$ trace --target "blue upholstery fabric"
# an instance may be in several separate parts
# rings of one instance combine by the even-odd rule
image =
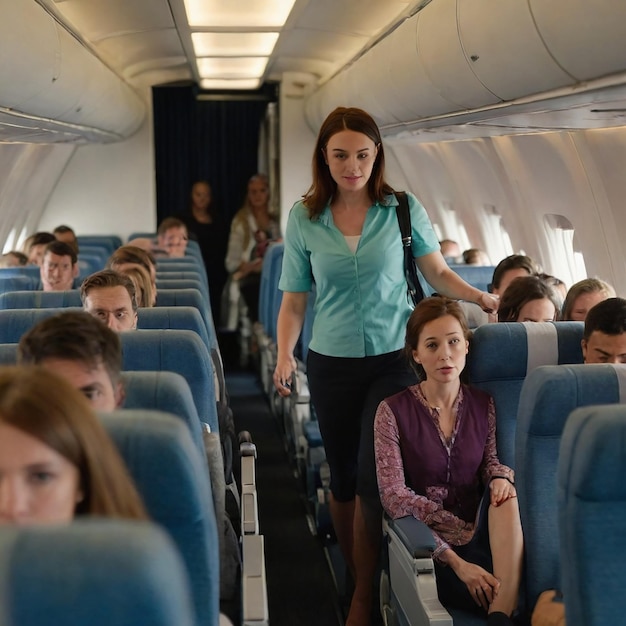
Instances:
[[[99,257],[103,268],[110,255],[109,247],[105,245],[101,244],[94,244],[90,245],[87,244],[83,245],[79,245],[79,254],[85,254]]]
[[[207,304],[210,302],[208,289],[201,279],[198,275],[194,275],[193,278],[176,278],[172,277],[167,273],[165,273],[163,278],[157,276],[156,280],[157,292],[157,304],[158,302],[160,291],[164,289],[184,289],[191,288],[198,289],[203,296]]]
[[[186,265],[178,266],[174,265],[170,266],[166,265],[157,267],[156,274],[156,278],[169,278],[174,279],[178,278],[185,279],[183,278],[197,279],[201,281],[205,287],[209,290],[208,281],[205,270],[201,270],[197,265],[185,264]]]
[[[188,330],[196,332],[210,352],[211,344],[206,325],[199,311],[193,307],[174,307],[158,306],[160,307],[142,308],[138,309],[138,318],[137,329],[165,329]]]
[[[106,246],[109,251],[111,255],[116,249],[122,245],[122,241],[121,238],[115,235],[78,235],[77,238],[79,248],[83,245],[93,245]]]
[[[26,266],[18,266],[14,267],[0,268],[0,277],[25,276],[33,278],[40,279],[40,270],[39,266],[33,265],[28,265]]]
[[[537,365],[546,365],[570,363],[582,363],[582,352],[580,344],[583,330],[583,322],[552,322],[548,323],[497,323],[484,325],[476,329],[472,340],[467,363],[470,384],[487,392],[494,398],[497,418],[497,444],[500,460],[511,467],[515,467],[515,427],[520,394],[523,382],[528,372]]]
[[[186,381],[181,375],[167,371],[147,371],[143,372],[131,371],[122,373],[123,384],[125,392],[124,409],[133,409],[156,410],[169,413],[178,417],[187,425],[193,441],[203,458],[205,454],[201,424],[191,391]]]
[[[30,290],[31,291],[36,290],[41,288],[40,276],[14,276],[16,275],[6,276],[0,272],[0,293],[4,293],[12,291]]]
[[[620,401],[620,382],[616,367],[612,365],[569,365],[539,367],[529,374],[523,386],[520,398],[516,437],[516,482],[526,550],[526,584],[528,595],[527,607],[533,608],[540,593],[545,590],[560,587],[557,489],[557,468],[560,442],[564,426],[569,415],[575,408],[596,404],[616,403]]]
[[[99,255],[95,255],[83,254],[82,252],[78,255],[79,277],[83,279],[90,275],[103,269],[105,264]]]
[[[82,307],[79,289],[74,289],[69,291],[48,292],[40,291],[20,291],[8,292],[0,294],[0,309],[14,309],[45,308]]]
[[[214,384],[214,376],[212,360],[204,343],[195,332],[186,330],[139,330],[120,333],[123,351],[123,369],[129,371],[146,371],[163,370],[175,372],[183,376],[189,385],[201,420],[209,425],[212,432],[219,433]]]
[[[566,423],[561,442],[558,470],[558,499],[561,557],[562,588],[564,593],[567,626],[603,626],[623,623],[626,612],[626,571],[624,564],[626,558],[624,539],[626,519],[626,407],[622,405],[580,408],[571,414]]]
[[[70,310],[83,310],[68,307],[62,308],[22,309],[0,310],[0,343],[18,343],[23,334],[40,321],[56,314]]]
[[[102,423],[118,448],[141,495],[151,518],[167,530],[182,555],[188,573],[198,625],[216,626],[219,618],[219,549],[216,523],[208,471],[196,450],[188,431],[179,420],[169,415],[150,411],[117,411],[111,414],[101,415]],[[137,624],[150,623],[143,620]]]
[[[493,266],[483,266],[460,264],[451,264],[449,267],[469,284],[483,291],[488,291],[488,288],[492,281],[492,278],[495,267]]]
[[[284,243],[272,243],[268,248],[263,259],[263,263],[260,280],[259,299],[259,320],[269,337],[275,338],[275,330],[278,311],[275,307],[276,293],[280,294],[282,300],[282,293],[278,289],[278,283],[282,268],[282,261],[284,250]]]
[[[167,535],[151,523],[85,518],[66,526],[49,526],[22,528],[7,526],[0,527],[0,577],[4,592],[0,591],[0,621],[3,625],[36,626],[47,624],[58,626],[137,626],[144,623],[153,626],[191,626],[195,623],[187,575],[180,556]]]

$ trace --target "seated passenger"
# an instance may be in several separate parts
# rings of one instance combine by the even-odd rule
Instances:
[[[26,241],[25,240],[23,249],[28,258],[28,264],[33,265],[41,265],[43,260],[43,256],[47,245],[56,240],[55,236],[51,233],[45,232],[38,232],[28,237]]]
[[[545,273],[539,273],[538,275],[546,284],[552,288],[556,296],[558,301],[560,302],[559,311],[561,311],[565,298],[567,294],[567,288],[565,283],[560,279],[552,275]]]
[[[137,321],[137,305],[134,286],[131,279],[113,270],[102,270],[91,275],[84,280],[81,286],[80,291],[83,309],[106,324],[110,328],[116,332],[136,329]]]
[[[606,299],[591,308],[585,320],[585,324],[581,343],[584,363],[609,363],[613,364],[626,363],[626,299],[614,297]]]
[[[12,250],[4,254],[0,257],[0,267],[15,267],[24,266],[28,264],[28,257],[24,253],[17,251]]]
[[[522,564],[523,540],[512,469],[499,463],[496,448],[496,419],[493,399],[483,392],[461,384],[460,376],[465,366],[469,343],[469,331],[460,306],[448,298],[432,297],[424,300],[415,308],[407,324],[405,351],[422,382],[384,400],[378,407],[374,424],[377,477],[383,508],[394,519],[410,515],[424,522],[433,532],[436,548],[433,554],[439,597],[443,605],[488,613],[488,624],[512,625],[510,618],[517,606]]]
[[[65,291],[73,289],[73,281],[78,275],[79,268],[77,264],[77,255],[74,249],[69,244],[55,240],[46,246],[40,270],[40,276],[44,291]]]
[[[142,265],[127,265],[122,269],[117,269],[118,273],[122,274],[130,278],[134,284],[137,303],[139,307],[151,307],[155,306],[156,300],[156,293],[153,287],[148,271]]]
[[[30,524],[67,523],[80,514],[132,519],[147,519],[141,500],[115,447],[83,395],[62,378],[41,367],[2,367],[0,371],[0,523],[25,525]]]
[[[177,218],[173,217],[169,217],[164,219],[158,227],[157,236],[157,248],[164,251],[169,257],[178,258],[184,258],[188,240],[188,235],[187,228],[184,222]]]
[[[79,252],[78,240],[74,231],[71,227],[64,225],[59,225],[53,230],[53,234],[57,240],[69,244],[75,251],[77,255]]]
[[[498,322],[541,322],[554,321],[558,319],[560,310],[560,303],[553,289],[537,276],[517,277],[509,284],[501,299],[498,311]]]
[[[492,265],[489,258],[485,251],[477,248],[471,248],[464,251],[462,256],[463,262],[468,265],[487,266]]]
[[[121,407],[124,399],[124,390],[121,378],[122,360],[121,342],[118,335],[94,317],[85,312],[68,311],[41,321],[24,334],[20,340],[17,351],[18,363],[25,365],[39,365],[60,375],[85,396],[94,410],[109,412]]]
[[[588,311],[594,306],[605,299],[615,297],[615,291],[611,285],[597,278],[587,278],[574,284],[567,293],[563,307],[562,314],[563,321],[585,321]]]
[[[525,255],[510,255],[498,263],[494,270],[491,287],[490,291],[496,295],[502,296],[511,281],[518,277],[522,277],[530,275],[537,275],[539,272],[539,267],[531,258]]]
[[[440,252],[447,262],[458,262],[461,255],[461,250],[459,244],[455,241],[448,239],[444,239],[439,242],[440,246]]]
[[[152,253],[136,246],[126,245],[116,249],[107,262],[106,268],[118,271],[131,267],[139,265],[148,271],[153,289],[155,300],[157,291],[156,284],[156,261]]]

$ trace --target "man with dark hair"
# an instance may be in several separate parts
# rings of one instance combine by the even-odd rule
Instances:
[[[84,310],[100,320],[114,331],[135,330],[137,322],[137,304],[134,284],[130,278],[113,270],[105,270],[95,273],[85,279],[81,286],[81,298]]]
[[[494,271],[490,288],[491,293],[501,296],[509,285],[515,278],[538,274],[540,269],[533,259],[525,255],[510,255],[499,262]]]
[[[589,310],[585,322],[582,343],[581,341],[584,363],[606,363],[615,364],[626,363],[626,299],[616,297],[607,299],[597,304]]]
[[[24,251],[28,257],[28,264],[41,266],[46,246],[50,243],[56,240],[55,236],[51,233],[47,232],[37,232],[26,239]]]
[[[121,379],[122,359],[121,343],[117,334],[86,312],[69,311],[43,320],[22,336],[18,346],[18,364],[36,364],[55,371],[85,395],[95,410],[111,411],[120,406],[125,398]]]
[[[61,241],[54,240],[45,247],[42,263],[40,267],[40,276],[44,291],[64,291],[72,289],[74,278],[78,276],[77,254],[73,248],[68,244]]]
[[[53,234],[58,241],[64,242],[71,246],[75,251],[78,255],[79,249],[77,238],[75,233],[73,229],[66,225],[59,225],[53,230]]]

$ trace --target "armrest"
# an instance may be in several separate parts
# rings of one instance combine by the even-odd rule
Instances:
[[[413,558],[430,558],[436,546],[432,533],[425,523],[411,516],[407,516],[393,520],[386,516],[386,521],[389,529],[394,531]]]

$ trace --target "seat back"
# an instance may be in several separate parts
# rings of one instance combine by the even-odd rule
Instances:
[[[470,384],[487,392],[494,398],[497,418],[497,444],[500,460],[507,465],[515,468],[515,426],[521,389],[526,375],[538,366],[574,363],[582,363],[582,352],[580,344],[583,330],[583,322],[550,322],[546,323],[503,323],[487,324],[476,329],[472,339],[467,365]]]
[[[93,245],[104,246],[109,250],[109,255],[122,245],[122,241],[120,237],[115,235],[78,235],[77,238],[79,249],[83,245]]]
[[[174,307],[158,306],[160,307],[138,308],[137,329],[165,329],[188,330],[196,332],[210,352],[211,344],[206,325],[199,311],[194,307]]]
[[[0,578],[3,588],[0,592],[0,623],[4,625],[37,626],[48,624],[59,626],[108,626],[136,626],[141,623],[156,626],[192,626],[195,622],[187,575],[178,552],[167,535],[153,523],[84,518],[65,526],[18,527],[4,526],[0,527]]]
[[[259,321],[263,326],[269,336],[275,339],[275,332],[272,334],[275,324],[273,317],[275,310],[275,303],[276,293],[278,291],[282,300],[282,293],[278,289],[278,283],[282,269],[282,262],[284,251],[284,244],[276,242],[269,245],[264,256],[260,280],[259,297]]]
[[[128,371],[171,371],[182,375],[188,383],[201,421],[209,425],[212,432],[219,433],[219,424],[217,414],[212,361],[205,344],[195,332],[187,330],[138,330],[120,333],[123,352],[123,370]]]
[[[202,281],[198,275],[194,275],[193,278],[180,278],[170,277],[169,272],[161,275],[162,277],[157,276],[156,280],[157,292],[157,304],[158,306],[159,294],[163,289],[186,289],[191,288],[198,289],[207,303],[207,306],[210,301],[208,288]]]
[[[27,290],[31,291],[40,289],[41,285],[40,276],[20,276],[18,275],[6,276],[0,272],[0,293],[4,293],[12,291],[16,291]]]
[[[101,417],[102,423],[114,442],[126,464],[141,496],[151,519],[165,528],[181,553],[188,575],[198,624],[214,626],[218,622],[219,608],[219,545],[208,471],[191,440],[188,430],[173,416],[153,411],[117,411]],[[150,623],[141,619],[137,624]]]
[[[575,408],[597,404],[608,404],[626,401],[626,367],[611,365],[540,366],[528,375],[521,392],[516,434],[516,483],[526,550],[526,574],[527,606],[532,610],[541,591],[560,587],[558,536],[557,472],[560,441],[567,418]]]
[[[67,291],[57,291],[53,292],[35,291],[19,291],[0,293],[0,309],[14,309],[45,308],[82,307],[79,289],[74,289]]]
[[[488,291],[488,288],[492,281],[493,274],[495,267],[493,266],[484,266],[461,264],[451,264],[449,267],[463,279],[464,281],[482,291]]]
[[[626,454],[626,406],[617,405],[588,407],[575,410],[567,420],[561,442],[558,467],[558,500],[562,581],[568,626],[602,626],[621,623],[626,613],[626,596],[623,592],[626,582],[626,570],[624,566],[624,537],[626,514]]]
[[[0,268],[0,277],[6,277],[27,276],[33,278],[40,279],[40,270],[39,266],[35,265],[28,265],[24,266],[18,266],[12,267]]]
[[[86,254],[81,252],[78,256],[79,276],[82,280],[83,279],[90,275],[103,269],[106,261],[102,259],[99,255]]]
[[[22,309],[10,309],[0,310],[0,343],[18,343],[23,334],[36,324],[42,320],[62,312],[70,310],[83,310],[67,307],[62,308]]]
[[[162,411],[174,415],[182,420],[189,430],[193,441],[201,455],[205,455],[201,422],[187,381],[179,374],[167,371],[129,371],[122,374],[125,396],[123,405],[124,409],[137,409]]]

